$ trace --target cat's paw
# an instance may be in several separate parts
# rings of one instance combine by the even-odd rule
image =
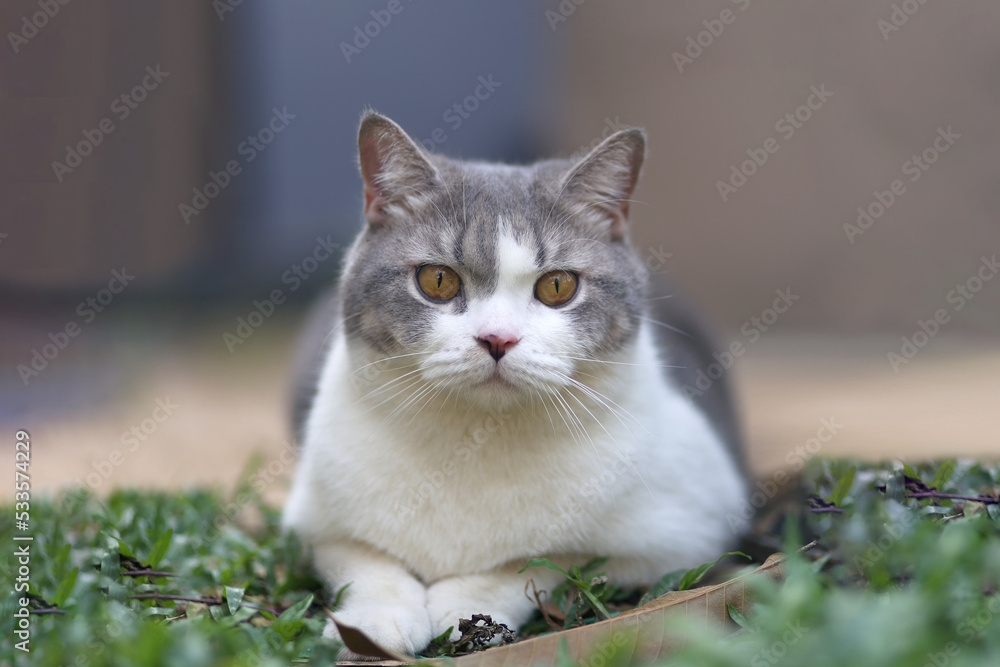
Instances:
[[[426,609],[403,605],[393,602],[350,606],[333,614],[339,623],[358,629],[379,646],[390,651],[412,656],[427,646],[433,637],[431,630],[431,625]],[[346,647],[340,651],[339,660],[373,660],[374,658],[357,654]],[[324,631],[324,637],[340,641],[340,634],[335,624],[330,621]]]

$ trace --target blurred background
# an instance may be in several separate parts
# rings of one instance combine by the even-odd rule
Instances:
[[[290,0],[266,2],[5,0],[0,10],[0,165],[0,435],[10,444],[18,427],[33,435],[32,481],[36,492],[81,482],[102,493],[116,486],[175,487],[245,482],[250,456],[275,479],[268,492],[280,499],[287,482],[289,381],[296,336],[311,298],[334,281],[343,248],[360,228],[361,185],[356,166],[356,129],[361,110],[370,106],[392,117],[429,149],[458,157],[519,162],[587,149],[618,128],[643,125],[649,134],[648,158],[632,210],[633,236],[650,269],[668,276],[699,304],[720,332],[719,368],[736,382],[753,469],[760,475],[817,454],[904,458],[1000,455],[1000,242],[997,110],[1000,106],[1000,5],[986,0],[940,3],[894,0],[840,2],[519,0],[497,3]]]

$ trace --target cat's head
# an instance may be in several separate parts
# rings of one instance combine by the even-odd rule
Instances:
[[[349,253],[341,283],[345,332],[352,342],[365,344],[375,356],[395,357],[425,383],[485,405],[500,405],[561,390],[578,381],[581,370],[616,357],[636,339],[647,274],[627,239],[629,205],[644,156],[644,133],[636,128],[615,133],[581,159],[554,160],[523,166],[463,162],[427,153],[390,119],[370,111],[363,118],[359,134],[359,157],[364,186],[365,228]]]

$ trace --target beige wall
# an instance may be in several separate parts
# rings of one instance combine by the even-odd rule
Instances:
[[[576,7],[552,34],[570,45],[563,95],[563,145],[568,151],[593,142],[611,121],[646,126],[650,136],[649,161],[633,208],[637,237],[643,246],[672,253],[664,268],[722,324],[735,328],[772,302],[774,290],[787,287],[801,297],[780,324],[851,333],[873,331],[911,332],[940,308],[947,310],[949,332],[1000,333],[1000,279],[990,283],[958,313],[948,291],[976,274],[982,256],[1000,252],[1000,129],[1000,5],[993,0],[858,0],[828,1],[702,0],[674,1],[552,0],[538,6],[538,21],[545,21],[545,9]],[[204,176],[214,98],[221,88],[214,68],[218,20],[209,6],[194,2],[129,5],[107,1],[85,6],[69,3],[18,53],[0,59],[0,113],[6,131],[0,194],[8,209],[0,233],[10,234],[0,280],[28,286],[74,285],[89,289],[107,281],[108,267],[124,262],[143,268],[146,282],[173,274],[202,254],[219,231],[219,220],[206,218],[191,226],[180,225],[176,206]],[[60,184],[50,166],[82,132],[108,114],[108,103],[159,62],[170,63],[171,77],[150,95],[158,99],[118,125],[115,136]],[[849,243],[843,226],[897,178],[907,190],[870,229]],[[723,203],[716,185],[771,136],[779,150]],[[903,164],[934,143],[938,128],[951,128],[961,137],[914,183],[902,172]],[[789,139],[774,124],[808,100],[812,86],[834,93]],[[680,73],[673,57],[700,35],[707,44],[706,19],[722,30]],[[0,25],[18,27],[22,16],[38,9],[33,0],[4,3]],[[892,20],[893,5],[919,9],[885,39],[878,22]]]
[[[891,20],[894,2],[861,0],[822,2],[746,0],[602,2],[585,2],[555,29],[568,32],[572,50],[565,145],[572,150],[600,134],[606,118],[646,126],[650,136],[649,159],[633,210],[640,242],[672,252],[665,269],[724,324],[734,328],[769,304],[774,289],[789,287],[801,297],[781,323],[848,332],[879,330],[909,332],[940,308],[948,310],[949,330],[1000,333],[1000,278],[991,282],[958,313],[947,292],[976,274],[982,256],[1000,252],[1000,38],[1000,4],[990,0],[895,2],[918,10],[885,40],[878,22]],[[856,222],[858,205],[868,205],[897,178],[907,187],[885,214],[850,244],[843,224]],[[772,136],[779,149],[724,203],[715,184]],[[962,135],[915,183],[902,171],[904,163],[933,144],[939,127]],[[730,22],[681,73],[672,58],[725,9]],[[834,93],[789,139],[774,124],[807,101],[812,85]]]
[[[58,12],[35,29],[24,28],[23,20],[41,12],[35,0],[12,0],[1,4],[0,21],[5,38],[0,46],[0,119],[3,133],[0,188],[4,209],[0,232],[9,234],[7,251],[0,264],[0,282],[31,288],[91,289],[108,283],[110,267],[139,271],[147,288],[198,258],[217,229],[215,219],[185,227],[178,214],[178,204],[190,191],[190,181],[202,177],[219,83],[215,78],[212,37],[218,22],[209,3],[183,2],[125,3],[110,0],[57,4]],[[72,171],[56,174],[52,162],[67,163],[67,147],[88,140],[96,144]],[[146,83],[145,98],[128,106],[119,97]],[[11,44],[10,34],[25,33],[31,38]],[[147,70],[160,66],[159,74],[152,78]]]

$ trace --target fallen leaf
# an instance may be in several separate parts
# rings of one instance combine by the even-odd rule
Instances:
[[[746,589],[746,582],[752,577],[767,576],[779,581],[783,576],[783,554],[774,554],[754,571],[715,586],[667,593],[641,607],[622,613],[608,620],[499,647],[454,659],[450,662],[457,667],[497,667],[529,665],[557,665],[559,644],[565,640],[570,658],[579,662],[597,653],[610,653],[612,649],[630,652],[629,663],[653,661],[670,653],[683,642],[683,638],[665,636],[665,619],[683,615],[695,622],[729,624],[729,604],[745,616],[749,614],[750,596]],[[421,663],[436,661],[443,666],[444,660],[420,660]]]
[[[345,645],[355,653],[394,662],[364,664],[425,664],[454,665],[458,667],[515,667],[559,664],[560,645],[563,644],[571,659],[581,661],[597,653],[626,650],[630,653],[629,663],[652,661],[669,654],[683,643],[684,637],[666,636],[665,620],[684,616],[697,623],[731,623],[729,606],[745,616],[749,614],[750,597],[745,584],[752,578],[766,576],[779,581],[783,578],[783,554],[773,554],[756,570],[715,586],[667,593],[644,605],[603,621],[522,641],[457,658],[417,659],[382,649],[356,628],[336,623]]]

